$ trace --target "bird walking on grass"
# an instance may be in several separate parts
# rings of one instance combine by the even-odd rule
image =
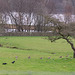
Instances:
[[[61,58],[62,58],[62,56],[58,57]]]
[[[10,63],[14,64],[16,62],[14,61]]]
[[[51,57],[48,57],[49,60]]]
[[[30,57],[29,55],[28,59],[32,58]]]
[[[43,59],[41,56],[40,59]]]
[[[8,63],[2,63],[2,65],[6,65]]]

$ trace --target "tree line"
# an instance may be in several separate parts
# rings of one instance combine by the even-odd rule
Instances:
[[[34,32],[35,30],[39,32],[40,30],[41,32],[45,29],[47,30],[44,31],[48,30],[46,29],[48,27],[44,28],[46,27],[44,26],[48,24],[45,24],[45,17],[44,19],[43,15],[49,13],[53,13],[55,8],[55,4],[52,0],[46,1],[48,0],[40,0],[42,1],[38,0],[5,0],[7,1],[3,0],[0,0],[0,8],[1,6],[0,13],[0,17],[1,21],[0,19],[1,24],[8,24],[8,20],[10,19],[10,23],[13,25],[16,25],[17,31],[21,32],[22,31],[23,33],[23,29],[24,29],[22,25],[28,25],[30,28],[32,24],[33,26],[34,24],[35,29]]]

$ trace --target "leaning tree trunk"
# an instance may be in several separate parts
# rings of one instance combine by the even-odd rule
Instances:
[[[73,58],[75,58],[75,50],[74,53]]]
[[[74,51],[73,58],[75,58],[75,49],[74,45],[69,39],[64,37],[63,39],[65,39],[70,45],[73,51]]]
[[[75,58],[75,49],[74,45],[70,40],[68,37],[70,36],[65,37],[67,36],[64,36],[61,32],[60,34],[60,30],[59,33],[62,37],[64,39],[69,43],[73,51],[74,51],[73,58]]]

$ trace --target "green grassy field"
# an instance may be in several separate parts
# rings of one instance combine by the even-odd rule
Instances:
[[[75,60],[73,57],[72,59],[73,53],[73,52],[68,43],[66,43],[66,41],[61,39],[53,43],[51,43],[48,39],[47,41],[46,37],[0,37],[0,45],[1,43],[2,47],[0,47],[0,75],[14,75],[12,74],[17,75],[19,74],[24,75],[51,75],[49,74],[54,75],[65,75],[63,74],[68,75],[75,75]],[[7,63],[7,65],[2,65],[2,63]],[[10,62],[15,61],[15,63],[13,64]],[[60,58],[58,57],[62,56],[62,58]],[[27,58],[30,56],[30,59]],[[17,55],[17,59],[16,61],[16,57]],[[67,57],[65,56],[70,55]],[[50,60],[49,58],[50,56]],[[41,58],[43,59],[40,59]]]

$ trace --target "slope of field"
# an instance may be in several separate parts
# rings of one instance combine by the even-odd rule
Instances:
[[[2,47],[0,47],[0,73],[3,73],[7,75],[10,75],[10,73],[15,73],[15,75],[19,75],[16,73],[24,73],[21,75],[25,75],[26,72],[26,75],[47,75],[52,74],[50,75],[55,74],[51,72],[60,72],[59,74],[57,73],[57,75],[60,75],[60,73],[63,72],[61,75],[64,75],[64,73],[67,75],[66,73],[65,72],[75,72],[75,59],[72,58],[73,54],[73,52],[69,45],[64,41],[66,40],[62,40],[62,39],[55,42],[56,43],[51,43],[48,39],[47,41],[47,37],[0,37],[0,43]],[[6,65],[2,65],[2,63],[7,63]],[[15,63],[13,64],[10,62],[15,61]],[[65,56],[69,55],[68,56],[68,57]],[[62,58],[59,57],[62,56]],[[68,75],[71,74],[71,73],[68,74]]]

